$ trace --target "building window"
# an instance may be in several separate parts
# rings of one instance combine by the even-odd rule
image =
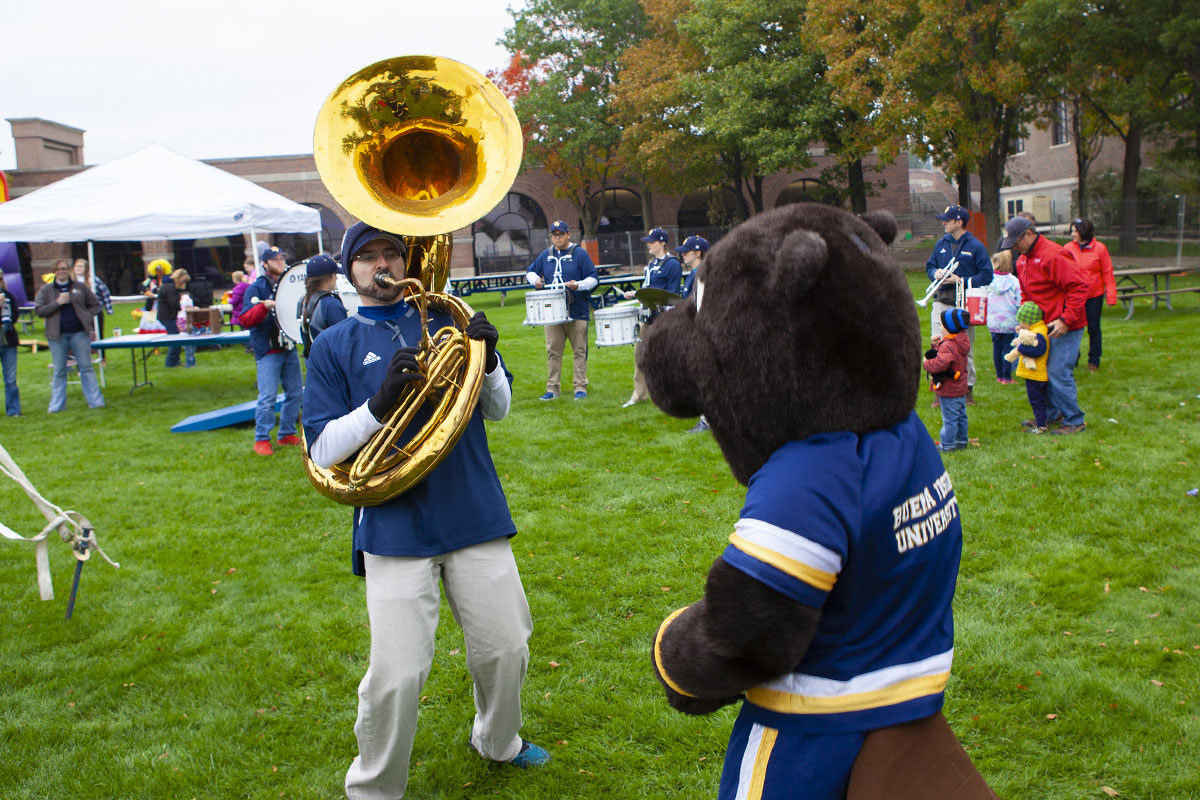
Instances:
[[[1057,101],[1052,108],[1053,116],[1051,133],[1053,146],[1067,144],[1069,140],[1069,125],[1067,105],[1064,101]]]
[[[547,219],[540,205],[529,196],[510,191],[501,202],[486,216],[472,224],[476,274],[503,273],[526,269],[536,254],[548,246]]]
[[[1024,210],[1023,203],[1023,199],[1018,199],[1016,200],[1011,200],[1007,201],[1007,215],[1010,220]]]
[[[1014,140],[1012,151],[1014,155],[1023,154],[1026,150],[1026,141],[1024,137],[1019,137]]]

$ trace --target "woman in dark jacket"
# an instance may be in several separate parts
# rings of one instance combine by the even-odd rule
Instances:
[[[6,289],[3,272],[0,272],[0,366],[2,370],[5,393],[5,411],[8,416],[17,416],[21,415],[19,392],[17,384],[17,357],[19,341],[15,326],[19,308],[15,297]]]

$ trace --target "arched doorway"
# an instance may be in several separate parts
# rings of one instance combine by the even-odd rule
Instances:
[[[341,243],[345,232],[345,226],[337,215],[331,210],[317,203],[302,203],[308,207],[319,210],[322,228],[319,244],[317,233],[291,233],[275,234],[274,245],[285,252],[289,264],[297,263],[322,251],[336,256],[340,254]]]
[[[633,236],[635,232],[640,236],[643,230],[642,200],[638,194],[628,189],[614,188],[595,193],[589,200],[597,223],[596,232],[600,264],[625,264],[642,263],[644,248]]]
[[[548,245],[548,223],[545,213],[537,202],[528,196],[510,191],[501,202],[486,216],[474,223],[472,227],[475,274],[503,273],[525,270],[533,260],[534,256]]]
[[[699,235],[704,237],[711,243],[715,243],[722,233],[738,222],[738,200],[733,190],[725,186],[714,186],[692,192],[683,198],[677,215],[678,237],[681,241],[691,235]]]
[[[802,202],[815,202],[842,208],[842,203],[837,191],[829,185],[813,179],[800,179],[788,185],[779,195],[776,201],[776,207]]]

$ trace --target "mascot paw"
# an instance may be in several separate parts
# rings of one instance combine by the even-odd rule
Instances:
[[[714,712],[725,706],[736,703],[745,698],[742,694],[721,698],[698,698],[684,696],[666,687],[666,691],[669,704],[677,711],[691,715],[706,715]]]

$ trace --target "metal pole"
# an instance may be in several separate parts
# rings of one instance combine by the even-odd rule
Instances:
[[[93,245],[93,241],[89,239],[87,243],[89,268],[89,289],[95,286],[95,262]]]
[[[1186,202],[1186,194],[1175,195],[1179,201],[1178,222],[1177,252],[1176,267],[1177,271],[1181,269],[1184,221]]]

